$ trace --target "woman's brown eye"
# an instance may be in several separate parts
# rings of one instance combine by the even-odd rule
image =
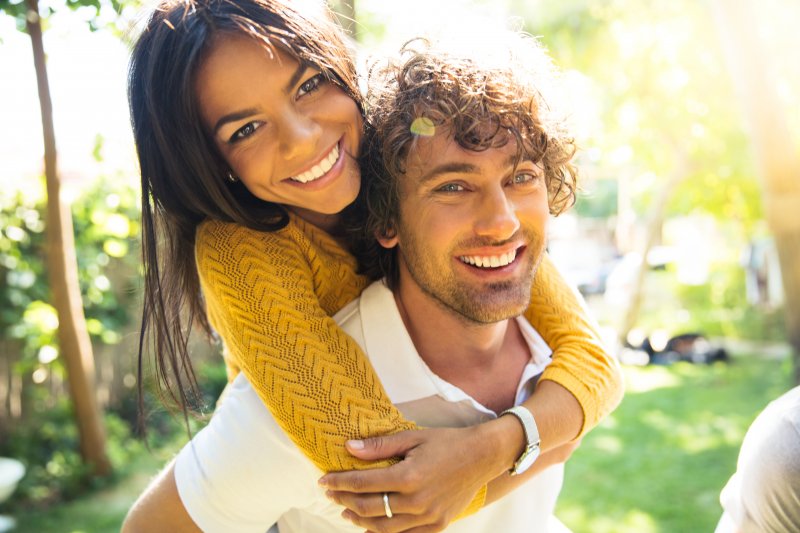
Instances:
[[[306,94],[310,93],[318,89],[321,84],[327,79],[320,73],[315,75],[301,85],[298,96],[302,96]]]
[[[233,134],[229,140],[229,143],[233,143],[246,138],[253,134],[261,125],[254,122],[250,122],[238,130]]]

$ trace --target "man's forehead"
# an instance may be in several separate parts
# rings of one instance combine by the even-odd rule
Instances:
[[[418,136],[411,145],[406,158],[405,173],[406,177],[416,180],[423,180],[438,168],[444,167],[449,168],[460,164],[477,166],[489,156],[500,156],[507,160],[509,165],[513,164],[516,160],[517,148],[516,140],[512,134],[506,132],[498,135],[507,135],[502,146],[478,151],[465,148],[456,141],[454,133],[450,129],[442,128],[430,136]]]

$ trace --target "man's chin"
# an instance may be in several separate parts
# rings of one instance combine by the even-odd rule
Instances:
[[[513,298],[505,298],[498,301],[497,294],[489,295],[474,295],[474,298],[470,298],[471,305],[462,305],[460,309],[455,309],[460,315],[472,322],[480,324],[492,324],[520,316],[527,310],[530,300],[530,289],[522,295],[517,295]]]

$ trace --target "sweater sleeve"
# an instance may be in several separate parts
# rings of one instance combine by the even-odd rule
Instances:
[[[354,274],[354,261],[342,251],[341,261],[310,261],[303,251],[301,239],[295,239],[290,230],[266,233],[219,222],[207,222],[198,229],[196,252],[197,264],[210,321],[225,343],[226,357],[246,376],[281,427],[304,453],[323,471],[331,471],[380,466],[355,459],[344,449],[346,439],[391,433],[416,427],[405,420],[389,399],[367,358],[356,343],[341,330],[329,314],[358,296],[365,282]],[[320,279],[336,292],[325,291],[326,312],[318,296]]]
[[[579,437],[591,429],[621,402],[623,391],[622,375],[616,359],[606,351],[601,341],[596,325],[589,315],[579,294],[566,283],[546,253],[541,262],[534,280],[531,303],[525,314],[526,318],[545,340],[553,351],[552,361],[540,378],[556,382],[568,390],[578,401],[582,407],[584,418]]]

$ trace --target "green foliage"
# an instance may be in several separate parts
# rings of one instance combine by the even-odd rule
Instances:
[[[588,186],[582,187],[577,196],[577,200],[573,208],[576,213],[582,217],[597,218],[609,218],[615,216],[617,212],[618,181],[610,179],[604,179],[602,180],[593,180]]]
[[[746,301],[745,272],[743,268],[736,266],[719,267],[712,272],[708,283],[701,285],[684,285],[680,284],[675,287],[676,293],[684,308],[690,312],[690,322],[694,331],[703,331],[706,335],[721,337],[781,341],[785,340],[783,316],[780,310],[767,310],[755,307]]]
[[[120,330],[131,321],[128,311],[140,284],[137,255],[129,252],[137,247],[138,221],[137,193],[133,188],[119,185],[120,180],[102,179],[93,183],[73,205],[76,250],[79,268],[79,280],[89,332],[92,338],[104,344],[114,344],[120,341]],[[18,372],[28,372],[40,365],[55,365],[54,370],[59,371],[56,334],[58,319],[55,309],[47,302],[52,302],[47,274],[46,241],[44,235],[45,201],[41,190],[31,189],[11,195],[0,195],[0,283],[0,336],[18,340],[22,346],[23,359]]]
[[[71,406],[66,399],[57,400],[54,406],[46,405],[53,400],[45,390],[34,389],[37,403],[44,404],[37,416],[17,426],[0,445],[0,455],[14,457],[26,465],[26,473],[12,499],[18,505],[43,507],[54,502],[73,498],[88,489],[100,486],[109,481],[90,477],[87,465],[83,464],[78,447],[78,435]],[[107,450],[116,476],[124,475],[132,457],[143,450],[141,444],[131,439],[128,426],[115,415],[109,414],[104,417],[107,434]]]
[[[711,11],[706,4],[686,0],[648,2],[572,0],[544,7],[541,3],[514,2],[511,11],[525,15],[527,31],[541,36],[562,69],[580,71],[591,85],[591,94],[580,97],[574,103],[579,113],[584,111],[580,98],[591,98],[589,113],[595,112],[596,131],[591,132],[591,148],[599,152],[592,160],[581,164],[598,178],[622,179],[630,183],[631,201],[637,213],[646,217],[661,189],[660,184],[674,172],[685,178],[668,205],[668,216],[683,215],[699,211],[708,213],[721,220],[738,219],[747,230],[761,216],[760,197],[741,124],[739,112],[716,34]]]
[[[81,11],[85,13],[85,20],[91,31],[95,31],[108,24],[114,27],[116,17],[127,5],[136,6],[140,5],[138,0],[65,0],[64,5],[74,11]],[[21,32],[26,32],[26,17],[28,10],[25,0],[0,0],[0,12],[15,18],[17,29]],[[51,5],[39,6],[40,16],[45,20],[57,11]],[[102,16],[108,11],[114,14],[111,20],[106,21],[107,17]]]

